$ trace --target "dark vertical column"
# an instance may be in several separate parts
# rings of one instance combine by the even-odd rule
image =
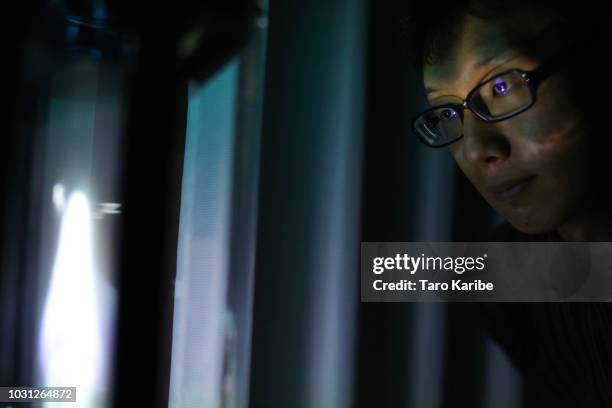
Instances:
[[[359,222],[363,118],[366,11],[365,1],[334,1],[318,0],[306,2],[278,0],[270,4],[266,82],[262,139],[262,158],[258,226],[250,402],[252,407],[293,407],[342,408],[351,405],[356,308],[358,288]]]
[[[407,241],[418,240],[420,198],[419,189],[422,182],[422,173],[419,167],[419,147],[415,143],[410,130],[411,113],[418,109],[417,88],[417,76],[408,62],[407,50],[400,41],[400,18],[406,14],[406,2],[391,2],[369,1],[369,13],[367,98],[367,123],[364,153],[364,174],[362,224],[362,241]],[[358,365],[355,394],[357,407],[408,407],[409,396],[415,391],[411,388],[412,375],[412,359],[417,340],[415,306],[407,303],[361,303],[359,307]]]
[[[40,89],[38,84],[26,75],[26,40],[32,33],[32,22],[37,11],[44,6],[43,1],[32,0],[23,2],[7,2],[1,6],[2,15],[7,17],[1,28],[3,70],[0,80],[2,95],[0,109],[0,121],[2,128],[0,155],[0,385],[21,385],[32,380],[32,367],[24,367],[21,363],[22,351],[28,349],[33,342],[32,337],[23,334],[28,333],[33,323],[28,315],[23,312],[32,301],[30,297],[24,295],[27,284],[25,271],[28,260],[26,249],[29,235],[28,224],[29,202],[35,127],[37,111],[37,97],[44,95],[45,89]]]
[[[144,25],[139,53],[131,84],[127,125],[123,212],[124,221],[120,270],[120,292],[115,400],[114,407],[132,406],[167,407],[171,345],[173,298],[180,202],[180,184],[183,161],[187,97],[185,84],[177,81],[173,73],[174,34],[170,27],[175,23],[170,6],[164,14],[158,9]]]
[[[449,305],[446,331],[448,340],[445,345],[445,363],[443,375],[443,393],[441,397],[441,408],[474,407],[482,407],[484,402],[485,368],[486,360],[484,338],[484,333],[476,318],[479,309],[475,304],[467,303],[457,303]]]

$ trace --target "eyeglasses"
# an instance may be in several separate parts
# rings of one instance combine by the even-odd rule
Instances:
[[[518,69],[511,69],[498,74],[491,78],[479,84],[470,92],[462,103],[452,103],[436,106],[421,113],[413,119],[413,128],[419,140],[429,147],[438,148],[454,143],[463,137],[464,110],[468,109],[484,122],[499,122],[513,117],[527,110],[534,105],[536,101],[537,89],[543,80],[559,69],[561,58],[557,57],[546,62],[537,68],[529,72]]]

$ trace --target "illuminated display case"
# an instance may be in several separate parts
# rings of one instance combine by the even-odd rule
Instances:
[[[58,1],[25,3],[12,9],[17,29],[9,38],[15,45],[8,64],[9,108],[4,111],[8,131],[2,163],[2,217],[0,383],[6,386],[77,386],[78,407],[132,406],[167,406],[171,397],[190,389],[181,379],[198,374],[182,370],[193,357],[193,349],[181,347],[185,328],[180,279],[189,260],[181,243],[189,241],[189,233],[179,229],[179,219],[189,219],[183,208],[202,187],[189,181],[208,175],[195,159],[203,155],[225,161],[222,150],[233,157],[245,154],[230,152],[237,137],[258,148],[258,135],[236,127],[236,116],[258,123],[266,21],[261,6],[245,1],[174,2],[170,7],[135,1]],[[218,355],[218,364],[234,366],[226,371],[222,399],[236,406],[239,391],[246,399],[249,324],[248,304],[237,304],[228,314],[227,331],[228,352]],[[228,103],[223,107],[231,116],[207,115],[198,100],[206,100],[206,88]],[[208,180],[227,193],[234,185],[232,177],[246,177],[232,170],[238,160],[230,160],[224,179]],[[179,361],[172,361],[177,377],[169,394],[172,347]],[[217,133],[213,124],[200,122],[208,117],[229,130]],[[247,153],[250,167],[257,166],[257,149]],[[243,188],[236,192],[252,202],[253,194]],[[213,146],[202,152],[195,145]],[[215,241],[229,246],[220,235]],[[185,406],[179,399],[170,406]],[[245,179],[247,188],[257,182]],[[222,222],[229,229],[229,215]],[[218,86],[218,78],[228,78]]]

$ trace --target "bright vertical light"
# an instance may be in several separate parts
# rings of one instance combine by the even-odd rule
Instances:
[[[61,184],[54,184],[52,192],[53,190],[52,197],[53,201],[56,211],[60,212],[60,213],[64,211],[65,205],[65,190],[63,185]]]
[[[92,233],[92,216],[90,206],[86,196],[80,192],[74,192],[67,202],[61,224],[58,247],[43,313],[39,345],[39,357],[45,386],[77,386],[77,406],[82,407],[96,406],[95,400],[98,389],[103,381],[102,343],[100,333],[100,323],[96,306],[95,276],[93,256]]]

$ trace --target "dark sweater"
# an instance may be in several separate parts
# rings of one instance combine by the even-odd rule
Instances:
[[[480,303],[484,327],[502,347],[523,375],[526,389],[525,407],[612,407],[612,305],[608,303]],[[560,236],[553,234],[536,236],[524,235],[506,223],[496,231],[491,241],[561,241]]]

